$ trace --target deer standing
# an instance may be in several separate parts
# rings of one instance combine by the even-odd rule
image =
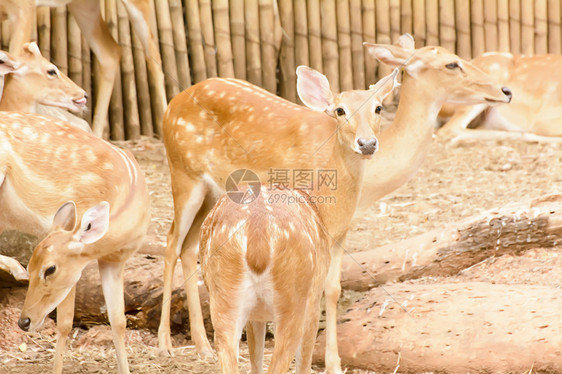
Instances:
[[[0,20],[10,19],[15,26],[10,43],[10,52],[16,54],[21,50],[23,43],[31,37],[34,17],[36,17],[35,6],[44,6],[55,7],[67,5],[89,45],[95,54],[100,65],[100,74],[96,75],[97,87],[96,104],[92,126],[93,131],[97,136],[102,137],[106,125],[109,104],[121,54],[119,46],[112,37],[102,17],[99,0],[3,0],[0,6]],[[144,47],[148,71],[156,79],[156,86],[151,89],[155,92],[157,100],[154,110],[156,123],[160,126],[167,103],[159,48],[149,26],[150,0],[123,0],[133,27]]]
[[[93,260],[97,260],[118,360],[119,373],[129,373],[124,342],[126,322],[124,311],[123,284],[124,262],[140,247],[150,222],[148,193],[142,172],[131,154],[68,124],[39,115],[0,111],[0,230],[13,229],[44,238],[35,249],[28,265],[29,287],[18,324],[25,332],[40,328],[46,316],[56,307],[58,334],[55,356],[54,373],[61,373],[67,337],[72,327],[76,285],[85,266]],[[4,264],[6,257],[2,256],[0,262]]]

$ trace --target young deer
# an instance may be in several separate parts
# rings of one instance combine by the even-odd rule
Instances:
[[[299,96],[308,108],[291,103],[246,82],[230,79],[210,79],[191,87],[172,100],[165,115],[164,139],[171,171],[175,216],[168,238],[165,267],[162,317],[159,332],[159,343],[162,351],[172,351],[169,336],[169,301],[173,271],[177,258],[181,256],[187,292],[192,335],[200,355],[212,352],[203,328],[196,278],[191,276],[196,271],[199,230],[202,222],[222,191],[230,173],[242,168],[256,171],[265,181],[271,168],[300,169],[313,167],[337,170],[337,185],[331,193],[335,198],[335,202],[318,206],[325,229],[334,241],[340,241],[347,231],[359,193],[365,159],[370,158],[378,146],[375,134],[380,129],[382,101],[395,87],[396,70],[368,90],[343,92],[334,95],[325,76],[309,68],[301,67],[297,71]],[[326,282],[328,303],[335,307],[339,293],[339,277],[337,285],[333,285],[329,275]],[[338,244],[332,247],[332,272],[338,272],[344,249]],[[336,142],[343,144],[334,148]],[[331,366],[340,366],[330,362]]]
[[[269,369],[269,373],[286,373],[297,350],[297,373],[310,373],[311,361],[319,323],[320,301],[330,260],[328,235],[324,232],[317,209],[307,194],[296,190],[262,187],[258,197],[247,205],[235,202],[224,194],[202,224],[200,240],[200,256],[202,275],[209,291],[211,316],[215,334],[215,346],[218,356],[221,373],[228,374],[238,373],[238,345],[243,328],[246,324],[251,363],[252,373],[262,373],[266,321],[275,321],[275,346]]]
[[[19,321],[19,326],[26,331],[38,329],[51,311],[57,307],[58,336],[55,355],[55,373],[61,373],[67,336],[72,327],[76,284],[85,265],[97,259],[110,323],[112,327],[118,361],[119,373],[128,373],[124,339],[126,320],[124,315],[123,276],[124,263],[140,246],[150,222],[148,193],[142,172],[132,155],[90,134],[62,122],[34,114],[23,114],[15,112],[0,112],[0,230],[13,229],[44,238],[35,249],[28,265],[29,287]],[[13,263],[0,255],[0,264],[9,268]]]

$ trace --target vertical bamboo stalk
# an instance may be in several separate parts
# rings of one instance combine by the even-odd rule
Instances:
[[[181,0],[169,0],[169,9],[172,25],[172,29],[175,52],[176,64],[178,75],[178,82],[179,90],[182,91],[191,85],[191,81],[186,40],[185,28],[183,14],[182,4]]]
[[[425,8],[426,12],[426,44],[432,46],[439,45],[439,7],[438,0],[426,0]]]
[[[67,49],[66,10],[66,6],[58,6],[60,7],[53,8],[51,14],[51,23],[52,27],[51,40],[52,49],[51,49],[53,61],[60,71],[67,75],[68,71],[68,65],[67,58],[68,54]]]
[[[204,54],[207,78],[213,77],[217,77],[217,66],[216,59],[217,51],[215,43],[215,38],[213,28],[213,19],[210,0],[199,0],[199,8],[202,31]]]
[[[259,86],[262,86],[262,69],[260,45],[260,28],[258,0],[246,0],[245,7],[245,21],[246,43],[247,78],[249,82]]]
[[[191,70],[193,73],[193,79],[195,83],[205,80],[207,76],[205,58],[205,53],[203,48],[202,29],[201,31],[200,14],[198,0],[185,0],[185,16],[187,21],[189,42],[189,47],[191,63]]]
[[[163,70],[165,73],[165,81],[166,93],[169,100],[179,93],[178,75],[174,47],[174,42],[171,22],[168,4],[168,0],[155,0],[156,10],[157,24],[160,42],[160,48],[163,66]]]
[[[322,52],[321,26],[320,5],[318,0],[308,0],[307,3],[308,38],[309,46],[310,68],[311,67],[321,72],[323,71]]]
[[[462,58],[468,60],[472,59],[471,46],[470,21],[470,5],[469,0],[457,0],[455,4],[455,19],[457,34],[457,54]]]
[[[535,8],[535,54],[546,54],[547,52],[548,41],[547,40],[547,4],[546,0],[535,0],[534,4]]]
[[[275,37],[274,33],[275,23],[273,8],[273,0],[259,0],[260,43],[261,45],[262,67],[262,84],[265,89],[275,94],[277,90],[276,75],[276,65],[277,67],[275,44]]]
[[[369,43],[376,43],[375,18],[375,0],[362,0],[362,6],[363,10],[362,14],[363,36],[363,41]],[[365,89],[370,84],[376,82],[376,61],[374,57],[368,55],[368,54],[364,48],[363,52],[365,56]]]
[[[340,90],[342,91],[353,90],[353,85],[352,60],[351,49],[350,21],[349,6],[348,0],[336,0],[337,31],[338,37],[339,70],[340,82]]]
[[[486,51],[497,51],[498,47],[498,39],[497,16],[497,1],[484,1],[484,21],[485,43],[485,47]]]
[[[400,0],[390,0],[389,8],[389,12],[390,18],[389,17],[390,25],[390,37],[392,42],[396,41],[400,37],[401,23],[401,15]]]
[[[401,11],[400,9],[401,17],[401,23],[400,34],[408,33],[413,35],[413,7],[412,0],[401,0]],[[419,1],[422,3],[424,1]]]
[[[50,40],[51,36],[50,8],[46,7],[39,7],[37,10],[37,17],[38,39],[38,44],[43,56],[48,60],[50,60],[51,54],[51,44]]]
[[[93,94],[91,78],[92,74],[91,69],[91,50],[86,40],[83,35],[81,38],[81,49],[82,81],[82,87],[86,92],[88,96],[87,107],[88,109],[83,114],[82,118],[91,123],[91,117],[93,105]]]
[[[509,37],[509,7],[508,0],[498,0],[498,9],[497,7],[498,15],[498,50],[501,52],[509,52],[510,48]]]
[[[124,140],[125,138],[123,119],[123,103],[121,77],[120,67],[118,67],[114,84],[109,110],[110,137],[114,140]],[[118,34],[117,15],[117,5],[116,0],[105,0],[105,20],[109,30],[114,39],[119,42]]]
[[[138,36],[133,32],[132,34],[133,56],[135,79],[137,90],[137,97],[139,117],[141,130],[141,134],[147,136],[152,137],[154,133],[153,129],[153,125],[151,105],[151,99],[148,81],[148,76],[145,57],[144,48]]]
[[[234,61],[234,73],[237,78],[246,80],[246,47],[245,36],[244,13],[244,0],[231,0],[230,5],[230,19],[231,37],[232,49]]]
[[[215,34],[215,38],[217,49],[217,59],[219,76],[224,77],[234,77],[234,71],[232,50],[229,17],[229,7],[228,0],[213,0],[212,3],[213,17]]]
[[[534,24],[534,0],[521,0],[521,41],[522,53],[526,55],[533,55],[535,50],[534,45],[534,39],[535,35]]]
[[[562,44],[561,35],[561,29],[560,25],[561,13],[560,0],[548,0],[548,53],[553,54],[560,54],[562,51],[561,42]]]
[[[425,2],[421,0],[417,0],[413,2],[413,29],[416,49],[426,45],[426,17]]]
[[[336,7],[335,0],[323,0],[320,2],[321,18],[322,42],[323,61],[324,73],[327,77],[330,83],[331,89],[339,93],[339,70],[338,61],[339,57],[338,53],[337,36],[337,30]]]
[[[353,89],[365,89],[366,85],[365,78],[365,66],[363,41],[362,32],[363,32],[362,27],[361,0],[350,0],[349,6],[350,12],[351,42],[352,63],[353,69]]]
[[[122,81],[123,102],[125,130],[125,135],[126,139],[138,139],[140,136],[140,122],[139,118],[135,79],[134,64],[132,52],[131,33],[127,12],[123,3],[119,1],[117,4],[118,26],[118,31],[122,54],[120,62]]]
[[[510,41],[510,49],[511,53],[516,54],[521,54],[521,43],[522,39],[521,30],[521,17],[520,0],[509,0],[509,19]]]
[[[280,73],[279,86],[281,96],[291,101],[296,102],[296,75],[295,66],[294,43],[294,25],[293,4],[292,0],[278,0],[279,11],[281,26],[283,30],[283,34],[279,57],[280,61]]]
[[[440,30],[440,45],[452,52],[455,52],[456,39],[455,30],[455,21],[454,4],[454,0],[440,0],[439,2],[440,10],[439,8]]]
[[[76,22],[69,12],[67,15],[68,43],[68,75],[77,85],[82,86],[82,82],[81,39],[81,35],[80,30]]]
[[[484,17],[483,0],[471,0],[471,15],[472,37],[472,49],[473,57],[480,56],[485,50],[484,22]]]
[[[295,65],[298,66],[302,65],[309,66],[310,62],[309,55],[308,30],[307,16],[306,1],[296,0],[293,2],[295,22]]]
[[[377,43],[386,44],[391,44],[390,31],[390,5],[388,0],[376,0],[375,4],[376,28],[377,36],[376,34]],[[389,74],[392,68],[384,64],[379,64],[378,75],[378,79]]]

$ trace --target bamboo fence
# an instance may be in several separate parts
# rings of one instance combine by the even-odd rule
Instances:
[[[293,101],[297,101],[295,68],[300,65],[308,65],[326,74],[334,90],[364,89],[391,70],[366,54],[361,42],[392,43],[403,33],[408,32],[414,35],[417,47],[428,45],[440,45],[455,52],[465,59],[470,59],[488,51],[496,51],[529,54],[562,53],[561,0],[160,0],[151,0],[151,28],[159,42],[168,100],[191,85],[208,78],[218,76],[244,79]],[[111,33],[122,47],[122,57],[109,111],[110,127],[107,134],[111,139],[131,139],[155,135],[154,110],[156,102],[153,98],[142,45],[132,30],[127,12],[120,0],[101,0],[103,14]],[[65,7],[51,8],[38,8],[36,30],[32,36],[38,43],[44,55],[86,90],[91,98],[85,120],[90,120],[96,91],[95,76],[100,73],[95,59],[72,16]],[[3,49],[8,49],[11,26],[5,21],[0,27],[0,44]]]

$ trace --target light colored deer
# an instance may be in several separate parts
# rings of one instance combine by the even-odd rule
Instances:
[[[485,104],[468,106],[456,106],[451,108],[454,112],[449,121],[438,131],[441,136],[453,136],[459,134],[470,125],[479,129],[498,130],[522,133],[529,133],[541,136],[562,137],[562,111],[559,105],[562,94],[562,82],[559,78],[559,68],[562,64],[562,56],[558,55],[515,56],[509,53],[486,53],[470,61],[475,65],[487,73],[499,83],[508,85],[513,93],[513,101],[507,106],[491,107]],[[470,132],[476,136],[486,136],[486,132]]]
[[[245,324],[247,333],[252,373],[262,373],[265,334],[267,321],[275,321],[275,347],[269,369],[269,373],[286,373],[297,350],[297,373],[310,373],[312,356],[320,314],[320,301],[330,260],[329,249],[331,240],[324,231],[315,205],[305,192],[287,189],[262,187],[257,198],[247,204],[236,203],[224,194],[202,224],[200,246],[201,271],[209,292],[211,316],[215,333],[215,346],[218,356],[221,373],[228,374],[238,373],[238,344]]]
[[[28,265],[29,287],[18,324],[23,330],[30,331],[40,328],[46,315],[57,307],[58,337],[56,347],[54,373],[61,373],[67,336],[72,327],[76,284],[85,265],[97,259],[110,323],[112,327],[120,373],[129,373],[124,343],[126,320],[124,315],[123,276],[124,263],[140,246],[150,222],[148,193],[142,172],[131,154],[68,124],[38,115],[13,112],[0,112],[0,230],[13,229],[44,238],[35,249]],[[9,268],[14,262],[5,263],[6,257],[0,257],[0,263]]]
[[[100,74],[96,75],[97,87],[96,104],[92,126],[93,132],[98,136],[102,136],[106,125],[109,104],[121,54],[119,46],[114,40],[102,18],[99,0],[3,0],[0,4],[0,20],[7,18],[15,25],[10,43],[10,52],[16,54],[21,50],[23,43],[31,37],[34,17],[36,17],[35,6],[44,6],[55,7],[67,5],[69,10],[75,19],[90,47],[96,56],[100,65]],[[159,48],[149,27],[150,0],[123,0],[129,16],[131,23],[143,45],[145,52],[148,72],[155,77],[156,85],[153,89],[157,99],[157,104],[154,111],[156,122],[159,127],[167,102]]]

